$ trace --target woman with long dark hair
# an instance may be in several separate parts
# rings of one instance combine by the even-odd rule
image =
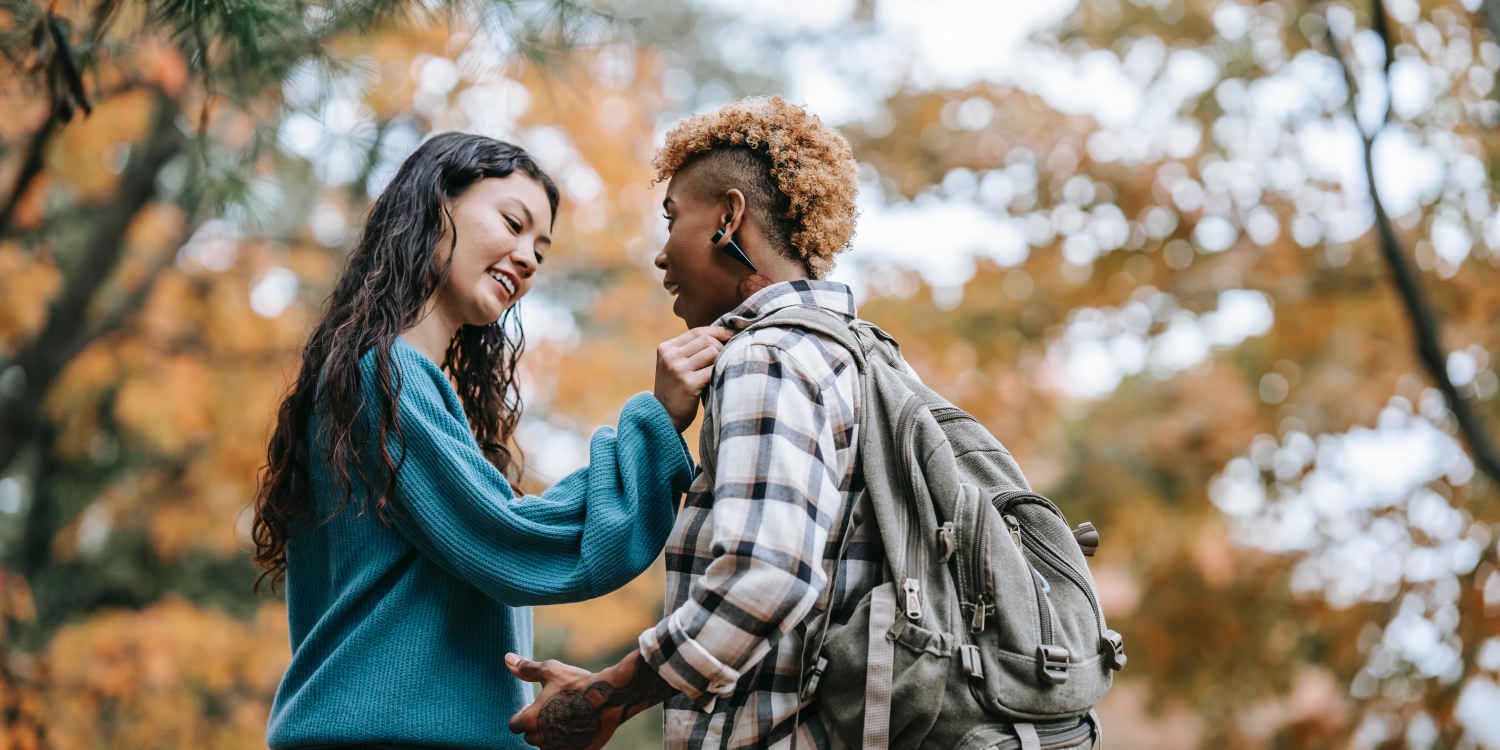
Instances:
[[[293,657],[274,700],[268,727],[270,747],[381,746],[527,747],[505,724],[528,700],[528,691],[503,665],[506,651],[529,652],[532,638],[530,605],[588,599],[623,585],[655,560],[671,527],[676,498],[691,478],[691,461],[678,434],[692,419],[726,331],[697,328],[659,346],[654,394],[637,394],[623,406],[616,430],[601,428],[591,439],[589,464],[538,496],[516,496],[508,479],[520,473],[512,443],[521,408],[515,373],[524,342],[515,310],[547,254],[559,199],[557,187],[523,149],[483,136],[449,133],[430,138],[409,157],[371,209],[366,226],[305,349],[296,383],[281,405],[256,503],[253,533],[262,582],[285,583]]]

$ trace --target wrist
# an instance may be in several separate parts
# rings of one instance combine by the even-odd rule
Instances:
[[[657,399],[666,413],[676,432],[681,433],[691,424],[695,413],[689,414],[685,419],[679,414],[680,410],[674,411],[669,404],[667,399],[658,393]]]
[[[619,662],[600,673],[599,677],[615,687],[617,705],[621,705],[626,719],[652,706],[662,702],[674,692],[645,660],[638,651],[633,651]]]
[[[629,679],[633,671],[628,658],[607,667],[594,675],[593,680],[607,682],[617,690],[629,684]]]

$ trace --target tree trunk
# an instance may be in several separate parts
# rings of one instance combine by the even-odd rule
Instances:
[[[57,375],[91,340],[87,317],[93,300],[113,272],[124,252],[124,237],[133,218],[155,197],[157,176],[162,167],[184,147],[185,136],[176,123],[179,112],[178,103],[159,91],[147,140],[134,149],[111,202],[101,208],[87,238],[85,252],[66,281],[61,293],[49,306],[48,318],[39,333],[19,347],[16,358],[0,370],[10,379],[9,367],[19,367],[19,383],[6,394],[0,394],[0,473],[10,466],[33,429],[40,406]]]

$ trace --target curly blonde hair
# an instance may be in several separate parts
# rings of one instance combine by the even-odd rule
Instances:
[[[834,256],[847,249],[855,229],[856,164],[848,141],[816,117],[778,97],[744,99],[710,113],[692,116],[673,127],[654,159],[655,182],[667,181],[687,166],[702,170],[712,183],[706,187],[717,192],[735,187],[746,193],[748,210],[756,213],[767,231],[768,239],[781,247],[788,256],[803,263],[812,278],[820,278],[834,266]]]

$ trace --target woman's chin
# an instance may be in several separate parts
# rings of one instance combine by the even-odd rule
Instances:
[[[466,318],[466,325],[481,327],[497,323],[513,303],[509,301],[501,302],[492,300],[483,305],[476,308]]]
[[[674,298],[672,308],[673,314],[680,319],[690,328],[695,327],[693,323],[695,316],[691,309],[691,305],[680,294]]]

